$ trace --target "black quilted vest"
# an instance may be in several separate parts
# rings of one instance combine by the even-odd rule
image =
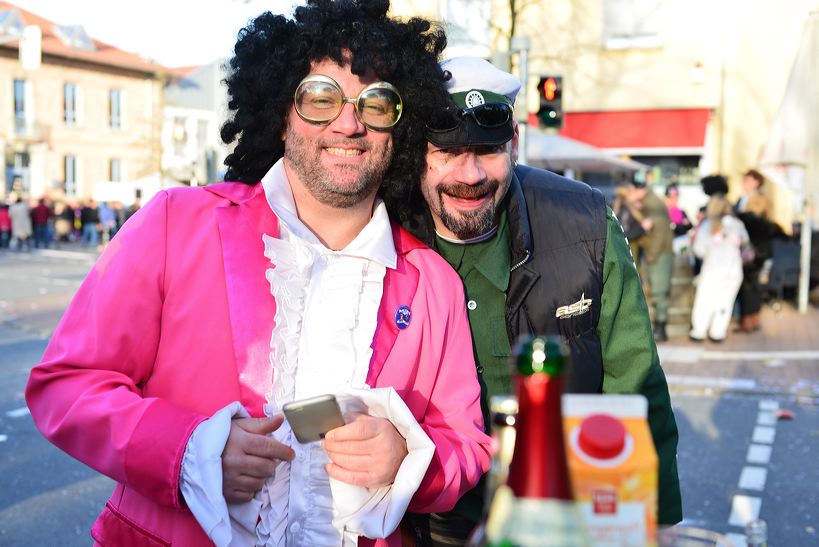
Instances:
[[[578,393],[598,393],[602,391],[603,376],[601,343],[596,328],[600,317],[604,252],[607,238],[606,206],[603,194],[585,184],[562,177],[547,171],[518,166],[509,191],[507,207],[512,238],[512,269],[509,289],[507,293],[506,319],[509,337],[513,344],[522,334],[559,334],[571,349],[572,365],[567,383],[567,391]]]

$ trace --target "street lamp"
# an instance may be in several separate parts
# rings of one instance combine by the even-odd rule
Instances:
[[[518,153],[518,161],[522,164],[527,164],[526,143],[528,124],[528,54],[530,47],[530,40],[528,36],[514,36],[511,41],[510,48],[510,53],[514,54],[517,53],[519,57],[518,68],[518,74],[521,85],[521,89],[517,104],[523,106],[515,109],[519,130]]]

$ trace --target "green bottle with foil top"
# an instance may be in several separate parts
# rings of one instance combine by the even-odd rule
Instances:
[[[582,517],[573,500],[564,442],[561,401],[565,373],[570,365],[570,352],[558,337],[535,336],[521,339],[517,345],[513,358],[514,385],[518,402],[518,412],[516,417],[514,453],[510,464],[507,484],[498,487],[495,493],[486,526],[486,544],[494,546],[545,547],[584,547],[590,544]]]

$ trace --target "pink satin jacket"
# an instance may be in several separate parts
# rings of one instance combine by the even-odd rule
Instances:
[[[277,236],[277,220],[267,204],[261,184],[226,183],[202,188],[173,189],[158,194],[122,228],[106,249],[78,291],[50,341],[41,363],[32,370],[25,394],[37,427],[49,440],[69,454],[119,483],[92,529],[93,538],[101,545],[204,545],[210,542],[186,506],[179,492],[180,465],[187,441],[195,426],[231,401],[240,400],[252,416],[263,416],[264,395],[273,381],[268,355],[276,305],[264,274],[270,263],[263,255],[262,233]],[[367,382],[373,387],[394,386],[436,446],[436,454],[408,510],[418,512],[445,511],[488,470],[490,441],[483,432],[477,380],[461,282],[456,273],[435,253],[399,227],[392,228],[398,257],[397,269],[387,269]],[[411,310],[409,327],[399,330],[394,314],[404,304]],[[400,545],[397,531],[386,540],[360,540],[361,545]],[[326,310],[328,322],[333,320],[333,310]]]

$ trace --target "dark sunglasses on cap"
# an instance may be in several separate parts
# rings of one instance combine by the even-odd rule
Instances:
[[[357,117],[369,130],[384,131],[393,127],[401,117],[402,109],[402,100],[397,88],[386,82],[376,82],[367,86],[354,98],[344,97],[342,89],[337,82],[330,77],[318,74],[311,74],[304,78],[298,85],[294,94],[294,105],[297,113],[306,122],[318,125],[328,124],[337,118],[341,113],[345,103],[353,103]]]
[[[478,126],[485,128],[496,128],[506,125],[512,120],[513,110],[511,106],[505,103],[487,103],[467,109],[462,109],[455,107],[450,107],[434,116],[427,126],[428,130],[435,132],[447,132],[458,128],[466,117],[471,117]]]

